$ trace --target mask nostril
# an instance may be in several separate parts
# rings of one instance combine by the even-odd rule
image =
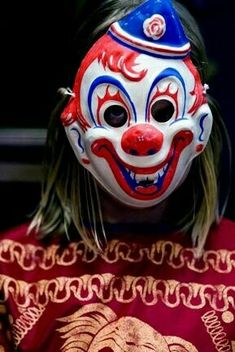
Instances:
[[[138,155],[138,151],[135,149],[130,149],[129,152],[131,155]]]
[[[147,151],[147,155],[152,155],[156,154],[157,150],[154,148],[152,148]]]

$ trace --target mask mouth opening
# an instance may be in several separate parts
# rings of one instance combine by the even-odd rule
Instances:
[[[139,186],[143,187],[147,187],[153,185],[154,184],[154,180],[152,180],[148,179],[148,177],[144,180],[140,180],[139,182]]]

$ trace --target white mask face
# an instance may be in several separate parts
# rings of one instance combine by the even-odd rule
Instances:
[[[206,88],[202,86],[198,72],[190,59],[190,44],[185,35],[178,16],[169,0],[147,0],[121,20],[111,25],[107,34],[100,38],[89,51],[82,62],[77,74],[73,90],[73,96],[62,114],[62,120],[70,143],[79,161],[110,194],[125,204],[136,207],[148,207],[159,203],[171,194],[185,178],[194,157],[203,151],[210,135],[212,123],[212,115],[206,100]]]
[[[171,194],[183,180],[190,167],[193,158],[203,151],[210,134],[212,122],[212,116],[197,72],[189,58],[182,60],[165,59],[152,57],[144,54],[134,54],[133,63],[130,67],[130,61],[123,59],[121,63],[123,69],[117,70],[112,69],[117,64],[115,55],[106,62],[107,57],[103,54],[102,60],[95,45],[85,58],[77,76],[75,85],[77,98],[72,99],[63,114],[64,123],[68,138],[80,163],[89,170],[102,186],[113,196],[122,202],[134,207],[148,207],[160,202]],[[76,105],[77,120],[68,122]],[[127,49],[123,48],[123,55]]]

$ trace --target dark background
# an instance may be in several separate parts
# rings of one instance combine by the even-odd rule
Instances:
[[[76,69],[76,46],[80,43],[75,34],[82,20],[88,17],[89,9],[96,5],[98,1],[79,0],[48,1],[18,1],[0,2],[0,43],[1,47],[0,82],[0,95],[1,99],[0,116],[0,190],[1,208],[0,229],[15,225],[27,219],[27,215],[34,210],[39,199],[40,191],[40,166],[43,156],[43,148],[46,130],[50,113],[57,101],[57,88],[71,86]],[[231,2],[218,0],[181,0],[187,6],[198,21],[205,40],[211,68],[210,94],[216,98],[220,105],[232,142],[232,147],[235,151],[233,136],[235,132],[234,111],[234,84],[235,42],[232,35],[235,31],[234,15],[231,9]],[[227,216],[235,220],[235,189],[233,185],[235,157],[233,155],[232,174],[232,189],[226,212]],[[227,176],[221,181],[227,186]],[[225,166],[224,177],[229,172]]]

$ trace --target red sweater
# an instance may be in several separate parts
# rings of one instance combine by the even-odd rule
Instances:
[[[104,253],[97,254],[87,248],[83,241],[72,242],[63,248],[56,242],[46,245],[37,240],[34,235],[26,235],[27,225],[23,225],[0,235],[0,351],[20,351],[105,352],[154,352],[189,352],[235,351],[235,223],[225,218],[219,226],[212,229],[208,238],[203,256],[199,261],[189,243],[182,235],[145,235],[131,240],[123,235],[110,240]]]

